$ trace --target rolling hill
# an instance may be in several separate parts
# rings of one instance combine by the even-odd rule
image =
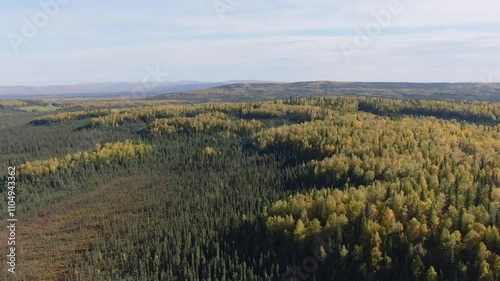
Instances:
[[[372,96],[405,99],[453,100],[500,101],[500,83],[494,83],[487,84],[481,83],[394,83],[346,82],[312,81],[310,82],[282,83],[240,83],[176,93],[170,93],[146,98],[150,100],[177,100],[195,102],[211,102],[226,101],[231,102],[262,101],[288,97],[346,96]]]
[[[143,98],[147,96],[169,93],[174,93],[215,87],[229,84],[246,82],[259,83],[259,81],[234,81],[212,82],[187,81],[169,82],[160,83],[150,82],[145,84],[143,83],[119,82],[113,83],[86,83],[71,85],[37,86],[0,86],[0,98],[8,99],[9,98],[33,98],[62,97],[66,98],[71,97],[99,98],[108,97],[115,97],[119,96],[133,98]]]

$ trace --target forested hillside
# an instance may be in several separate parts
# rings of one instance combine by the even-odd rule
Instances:
[[[311,81],[309,82],[281,83],[242,83],[226,85],[205,89],[174,93],[170,93],[147,98],[149,100],[177,100],[189,102],[216,102],[229,101],[234,102],[257,101],[267,101],[287,98],[291,96],[296,97],[348,96],[359,97],[379,97],[403,99],[446,100],[491,101],[500,101],[500,83],[385,83],[351,82]]]
[[[18,219],[18,280],[229,280],[233,281],[304,280],[403,280],[418,281],[471,280],[492,281],[500,279],[500,102],[434,101],[361,97],[289,97],[267,102],[193,104],[159,104],[146,102],[128,105],[106,101],[64,103],[61,111],[34,117],[29,121],[0,128],[0,148],[3,171],[9,166],[16,166]],[[7,172],[2,177],[1,193],[7,198]],[[0,279],[7,280],[6,265],[2,263]],[[23,106],[23,100],[5,105],[13,107]],[[0,209],[7,210],[6,200],[0,200]],[[451,92],[452,86],[433,85]],[[4,241],[7,234],[3,229],[0,238]]]

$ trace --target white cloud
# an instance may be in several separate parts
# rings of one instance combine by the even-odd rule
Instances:
[[[43,84],[109,81],[138,81],[143,78],[145,66],[161,64],[170,69],[172,80],[193,79],[209,81],[236,79],[293,80],[314,80],[318,79],[384,81],[475,81],[483,73],[494,73],[500,60],[500,18],[496,15],[500,8],[500,2],[489,0],[476,1],[426,0],[400,0],[405,9],[402,13],[394,16],[390,25],[364,49],[354,55],[349,64],[339,50],[340,43],[352,40],[357,28],[361,28],[369,21],[373,20],[372,13],[386,8],[390,0],[375,0],[371,1],[351,0],[330,1],[322,0],[301,1],[297,0],[245,0],[221,21],[209,1],[204,0],[155,2],[145,1],[138,7],[137,1],[90,2],[74,1],[36,38],[27,44],[20,55],[14,55],[4,44],[0,44],[0,60],[5,67],[0,68],[0,84]],[[0,11],[0,35],[20,28],[20,16],[33,12],[33,8]]]

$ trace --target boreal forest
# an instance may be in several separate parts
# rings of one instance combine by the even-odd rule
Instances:
[[[7,220],[9,167],[15,167],[17,228],[16,246],[17,250],[16,280],[59,280],[276,281],[314,280],[319,281],[455,281],[500,281],[500,103],[488,101],[462,101],[382,98],[378,97],[309,97],[291,97],[266,101],[193,103],[165,100],[20,100],[0,101],[1,221]],[[7,230],[4,226],[0,233],[2,253],[7,253]],[[8,280],[7,263],[0,264],[0,280]]]

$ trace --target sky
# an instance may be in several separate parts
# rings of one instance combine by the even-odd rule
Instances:
[[[8,86],[21,85],[33,86],[107,82],[142,82],[155,70],[157,82],[191,80],[211,82],[233,80],[302,81],[321,80],[344,81],[431,82],[500,82],[500,0],[465,1],[461,0],[302,0],[137,0],[26,0],[20,1],[0,0],[0,85]]]

